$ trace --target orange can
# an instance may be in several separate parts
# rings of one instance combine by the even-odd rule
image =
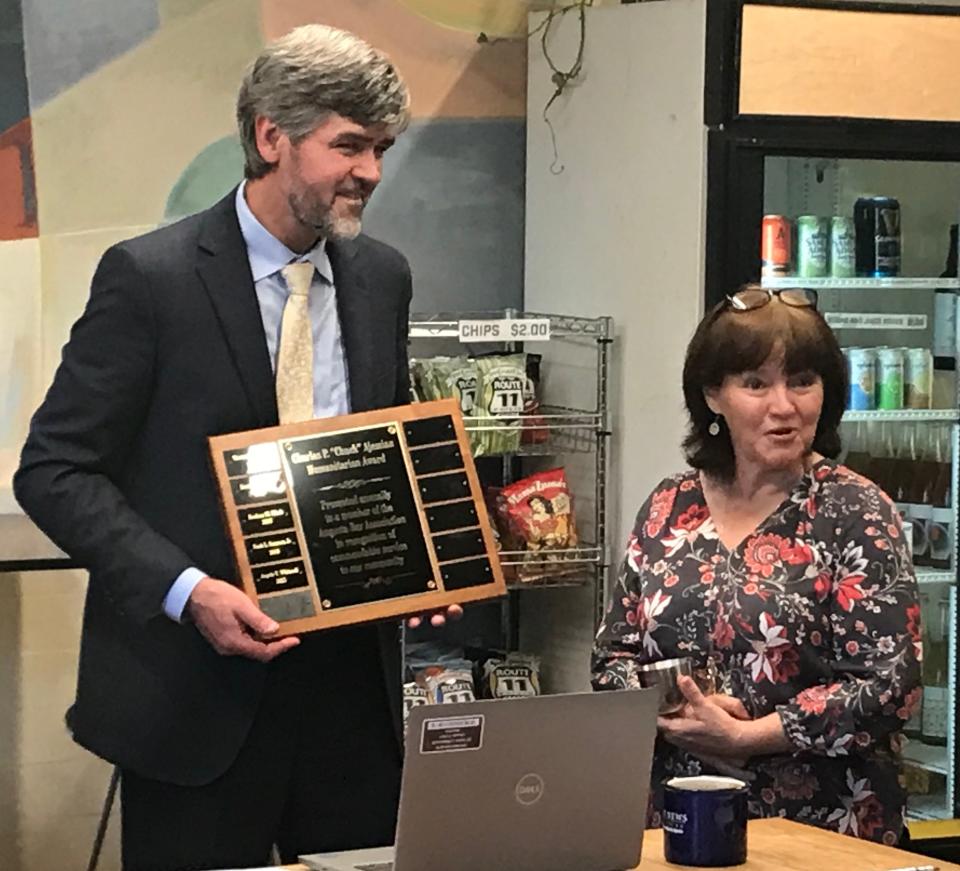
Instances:
[[[789,274],[791,259],[791,241],[792,231],[790,219],[780,215],[765,215],[762,222],[761,265],[761,276],[781,276]]]

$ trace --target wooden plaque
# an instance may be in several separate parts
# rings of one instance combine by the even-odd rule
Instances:
[[[280,624],[282,635],[389,618],[502,595],[507,591],[457,400],[447,399],[212,437],[209,444],[226,523],[243,589],[261,609]]]

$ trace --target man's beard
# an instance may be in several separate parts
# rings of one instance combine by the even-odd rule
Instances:
[[[310,190],[290,193],[289,202],[292,213],[300,223],[313,227],[324,238],[335,240],[347,240],[355,238],[362,230],[362,212],[366,202],[366,196],[359,210],[351,214],[338,214],[333,207],[312,196]]]

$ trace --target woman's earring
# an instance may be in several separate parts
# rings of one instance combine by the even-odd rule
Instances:
[[[720,415],[716,414],[714,420],[710,423],[708,427],[708,431],[709,435],[715,437],[720,433],[720,423],[719,425]]]

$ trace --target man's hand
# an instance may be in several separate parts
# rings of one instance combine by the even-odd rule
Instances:
[[[429,620],[430,624],[436,627],[443,626],[448,620],[453,621],[459,620],[463,614],[463,608],[459,605],[451,605],[446,608],[407,618],[407,627],[411,629],[415,629],[421,626],[425,621]]]
[[[293,637],[272,640],[269,638],[279,630],[279,624],[260,610],[240,589],[229,583],[205,576],[194,587],[186,607],[190,617],[200,632],[216,651],[222,655],[237,655],[264,662],[268,662],[299,644],[299,638]]]

